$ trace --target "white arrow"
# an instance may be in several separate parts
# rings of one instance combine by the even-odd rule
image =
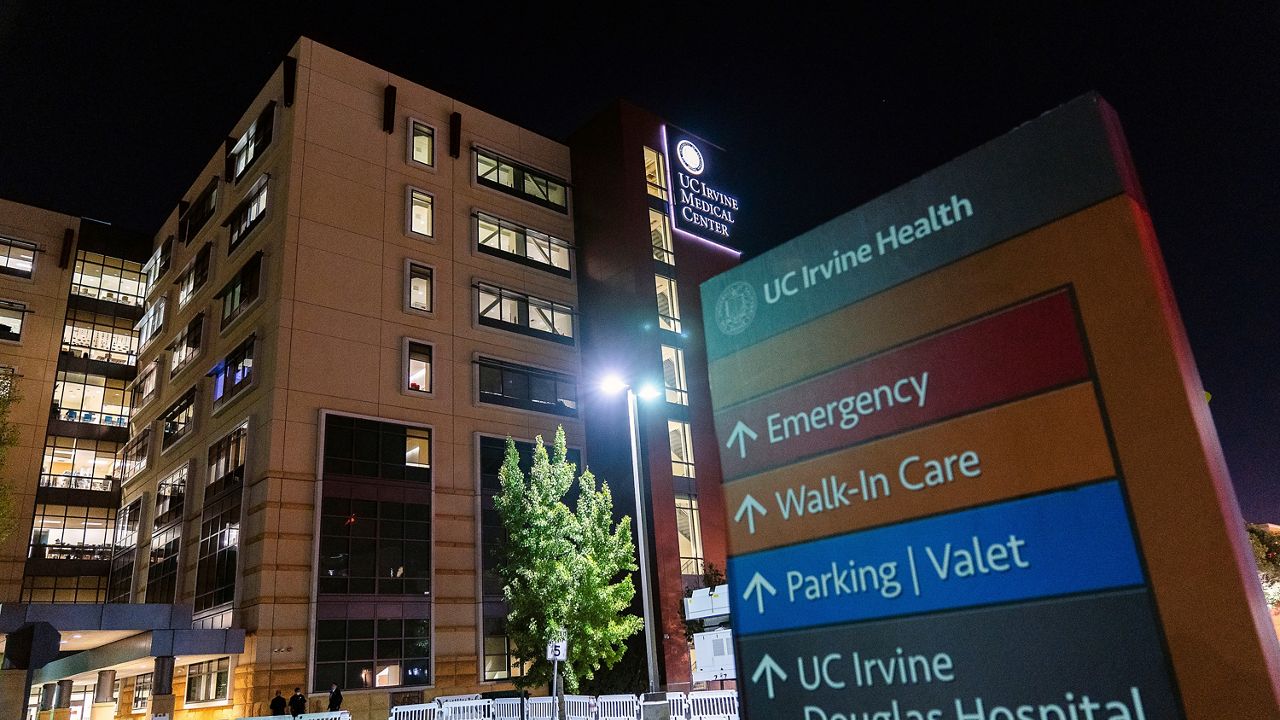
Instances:
[[[726,444],[726,448],[732,448],[735,442],[739,444],[740,458],[745,459],[746,451],[745,445],[747,436],[753,441],[758,438],[758,434],[745,424],[743,421],[739,420],[732,431]]]
[[[758,613],[764,614],[764,592],[766,591],[771,595],[776,595],[778,591],[757,571],[749,583],[743,596],[744,600],[750,599],[751,594],[755,592],[757,597]]]
[[[787,681],[787,675],[777,663],[766,653],[751,678],[753,683],[758,683],[761,676],[764,675],[767,683],[767,691],[770,699],[774,699],[774,688],[773,683],[776,674],[781,681]]]
[[[745,514],[746,515],[750,534],[754,534],[755,530],[754,521],[755,517],[753,513],[758,512],[762,515],[767,515],[767,511],[765,507],[757,501],[748,493],[744,498],[734,518],[734,522],[740,522]]]

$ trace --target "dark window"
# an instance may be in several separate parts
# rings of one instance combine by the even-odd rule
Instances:
[[[169,236],[155,250],[153,254],[143,268],[143,273],[146,283],[146,287],[149,291],[155,288],[158,280],[171,266],[173,237]]]
[[[157,489],[154,525],[157,528],[182,519],[183,515],[185,492],[189,471],[189,466],[185,464],[159,481]]]
[[[489,358],[481,357],[478,361],[480,402],[519,408],[572,417],[577,415],[576,383],[570,376]]]
[[[158,388],[158,367],[160,361],[158,357],[138,372],[137,378],[131,386],[131,403],[134,408],[140,408],[156,396],[156,392]]]
[[[322,507],[318,591],[322,594],[363,594],[428,596],[430,592],[431,550],[430,506],[423,503],[390,502],[339,497],[324,497]]]
[[[179,229],[178,236],[184,244],[188,244],[195,236],[216,213],[219,178],[215,177],[201,193],[179,216]]]
[[[129,440],[119,454],[116,465],[117,469],[116,474],[122,484],[127,482],[139,473],[146,469],[149,461],[150,443],[150,429],[144,429],[137,436]]]
[[[272,141],[275,102],[268,103],[261,114],[239,139],[228,150],[226,169],[230,180],[239,181],[262,154]]]
[[[221,325],[224,329],[245,311],[259,296],[259,291],[261,267],[261,253],[254,255],[227,284],[218,295],[222,300]]]
[[[20,342],[27,307],[24,303],[6,300],[0,300],[0,340],[15,342]]]
[[[430,619],[410,619],[320,619],[316,623],[315,668],[312,691],[326,692],[332,682],[344,689],[430,685]]]
[[[171,352],[170,369],[171,378],[175,376],[199,355],[202,344],[204,314],[200,313],[195,316],[167,348]]]
[[[567,183],[549,174],[538,171],[492,152],[478,149],[474,152],[476,156],[476,177],[479,184],[563,213],[567,213]]]
[[[509,330],[570,345],[574,344],[573,310],[570,306],[484,283],[478,283],[476,287],[477,293],[479,324]]]
[[[102,576],[28,576],[23,578],[20,602],[29,603],[83,603],[94,604],[106,602],[107,578]]]
[[[116,553],[111,562],[106,603],[126,603],[130,601],[136,554],[136,548],[130,548]]]
[[[195,591],[195,610],[199,612],[230,603],[234,598],[240,525],[241,491],[237,488],[205,504],[202,516]]]
[[[147,306],[143,316],[138,322],[135,327],[138,337],[139,346],[145,346],[162,332],[166,316],[167,302],[166,296],[161,295]]]
[[[339,415],[326,415],[324,454],[324,472],[326,476],[348,476],[431,482],[430,447],[430,431],[426,429]]]
[[[199,251],[190,265],[178,279],[176,283],[179,289],[178,294],[178,307],[183,308],[204,285],[208,281],[212,243],[206,243]]]
[[[195,414],[195,390],[194,387],[162,414],[161,421],[163,430],[161,446],[162,450],[170,447],[189,434],[192,428]]]
[[[264,176],[250,188],[245,199],[231,214],[224,224],[229,228],[229,241],[228,254],[234,251],[266,215],[268,200],[268,177]]]
[[[571,275],[571,258],[572,246],[563,240],[487,214],[478,212],[475,216],[478,248],[483,253],[516,261],[522,264],[566,277]]]
[[[148,578],[145,595],[147,603],[172,603],[176,601],[177,591],[177,579],[182,531],[182,523],[175,523],[162,530],[156,531],[152,537],[148,570]]]
[[[35,255],[38,249],[35,244],[6,237],[0,236],[0,274],[10,275],[22,278],[31,278],[33,274]]]
[[[211,370],[209,374],[213,379],[213,395],[215,406],[234,397],[252,383],[254,358],[255,336],[251,335]]]
[[[211,446],[208,455],[208,486],[205,497],[213,497],[233,488],[238,488],[243,485],[247,431],[247,424],[243,424]]]

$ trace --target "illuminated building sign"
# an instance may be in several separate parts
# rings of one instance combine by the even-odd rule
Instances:
[[[705,239],[722,242],[730,239],[733,227],[738,215],[739,205],[738,199],[724,190],[719,173],[723,163],[720,149],[673,126],[666,126],[666,153],[671,175],[672,198],[671,207],[674,228]]]

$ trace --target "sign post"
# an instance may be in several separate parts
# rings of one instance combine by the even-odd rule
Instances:
[[[553,662],[552,693],[552,697],[558,697],[557,689],[558,681],[558,667],[561,661],[567,659],[567,639],[558,639],[548,643],[546,649],[546,660]]]
[[[1239,513],[1119,126],[1106,104],[1090,94],[702,285],[711,387],[725,482],[733,627],[745,711],[751,718],[936,720],[1220,718],[1226,707],[1241,717],[1280,718],[1280,651],[1257,584]]]

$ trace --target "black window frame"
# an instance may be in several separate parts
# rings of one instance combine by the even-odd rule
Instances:
[[[567,241],[547,233],[499,217],[482,211],[475,211],[472,224],[476,234],[476,250],[481,253],[506,260],[562,277],[571,278],[576,250],[572,244]],[[534,246],[540,242],[546,242],[549,246],[557,246],[565,250],[567,257],[567,265],[563,268],[551,262],[543,262],[530,254],[531,241]],[[502,230],[511,231],[515,236],[516,251],[510,251],[486,243],[482,223],[487,223],[498,227],[498,233],[489,233],[488,238],[499,237]]]
[[[247,313],[248,309],[254,305],[261,295],[263,253],[258,252],[248,259],[214,298],[221,300],[221,329],[225,329]]]
[[[233,144],[230,138],[227,143],[224,169],[226,179],[236,184],[245,177],[263,155],[272,142],[274,134],[275,100],[268,102],[257,118]],[[254,150],[251,158],[238,171],[235,166],[239,156],[249,149]]]
[[[190,243],[216,214],[218,203],[218,190],[222,179],[215,175],[203,191],[180,212],[178,224],[178,238],[185,246]]]
[[[193,364],[202,354],[204,329],[204,312],[195,315],[173,341],[166,348],[171,354],[169,378],[172,379],[185,369]]]
[[[193,259],[178,277],[175,282],[178,287],[177,308],[180,310],[188,305],[209,280],[212,254],[212,242],[206,242],[196,254]]]
[[[161,426],[161,452],[168,450],[192,434],[197,414],[196,403],[197,394],[196,387],[192,387],[162,413],[159,419]]]
[[[241,247],[256,228],[260,226],[269,213],[271,205],[269,196],[270,182],[270,175],[264,174],[246,191],[244,198],[229,214],[223,224],[228,230],[228,255],[233,254],[237,248]],[[260,197],[262,201],[261,210],[250,219],[248,215]]]
[[[215,409],[229,402],[250,387],[254,381],[254,355],[257,338],[256,334],[251,334],[232,350],[217,364],[209,371],[208,376],[213,378],[211,390]]]
[[[481,356],[476,360],[477,370],[477,397],[479,403],[509,407],[550,414],[562,417],[577,417],[577,381],[570,375],[489,357]],[[554,399],[549,401],[534,399],[535,380],[552,383]],[[561,386],[572,387],[572,397],[562,397]]]
[[[328,477],[365,478],[402,481],[430,485],[432,478],[431,459],[434,455],[434,434],[432,428],[330,413],[326,415],[323,455],[323,473]],[[426,440],[428,459],[426,466],[408,464],[406,457],[409,437]],[[419,433],[411,436],[408,431]]]
[[[16,332],[10,330],[8,325],[3,325],[4,330],[0,330],[0,340],[15,343],[21,343],[23,327],[26,325],[26,315],[31,312],[28,305],[22,302],[5,299],[0,299],[0,307],[18,314],[18,323]]]
[[[432,510],[430,502],[378,500],[327,495],[322,499],[317,566],[317,594],[329,596],[336,595],[407,596],[420,599],[429,597],[432,589],[433,554],[432,549]]]
[[[0,274],[25,279],[32,279],[34,274],[37,254],[41,251],[39,246],[33,243],[8,236],[0,235]],[[30,269],[25,272],[14,268],[9,263],[13,258],[15,250],[24,250],[30,252]]]
[[[476,146],[473,150],[474,177],[477,184],[520,199],[550,210],[567,215],[569,210],[570,185],[566,180],[546,172],[538,170],[499,153]],[[560,185],[565,199],[563,206],[554,202],[549,197],[526,192],[527,179],[533,179],[536,185],[539,180]],[[496,179],[488,179],[481,171],[481,156],[487,158],[494,163],[494,167],[500,176],[502,166],[506,166],[511,170],[512,186],[506,185]]]
[[[572,306],[510,289],[487,282],[478,282],[473,285],[475,292],[477,321],[480,325],[501,329],[566,345],[576,345],[576,312]],[[570,334],[564,335],[530,326],[530,308],[531,304],[546,305],[552,312],[552,328],[556,327],[555,318],[557,312],[562,312],[569,316]],[[505,299],[517,303],[515,320],[508,320],[505,316]],[[496,318],[486,315],[486,311],[495,306],[499,308],[500,317]],[[495,295],[497,300],[483,306],[485,292]]]

